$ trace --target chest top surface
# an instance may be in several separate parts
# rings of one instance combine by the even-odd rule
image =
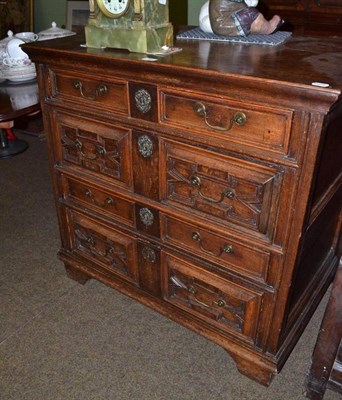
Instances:
[[[84,39],[80,34],[76,36],[48,41],[36,42],[25,45],[25,50],[30,56],[33,61],[40,63],[80,66],[87,66],[88,72],[94,72],[114,70],[126,70],[139,71],[142,75],[155,74],[175,77],[183,80],[190,76],[196,79],[210,79],[218,84],[226,81],[233,82],[237,80],[243,81],[247,84],[256,84],[285,86],[289,90],[294,87],[304,89],[306,96],[316,96],[331,97],[332,103],[338,99],[342,91],[342,43],[339,38],[329,37],[299,37],[294,36],[284,43],[277,46],[264,46],[211,42],[207,41],[180,40],[174,45],[182,48],[182,51],[163,57],[149,56],[155,61],[146,61],[146,54],[130,53],[122,50],[86,48]],[[324,88],[312,84],[316,82],[326,84]]]

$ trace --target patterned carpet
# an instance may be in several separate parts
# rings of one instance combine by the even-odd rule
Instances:
[[[93,280],[83,286],[67,278],[63,265],[56,257],[60,241],[47,160],[46,142],[40,140],[37,136],[18,134],[19,139],[29,141],[29,148],[23,153],[11,158],[1,159],[0,194],[0,400],[305,400],[304,383],[327,299],[327,293],[283,369],[267,389],[238,373],[234,362],[222,348],[127,297]],[[339,394],[328,391],[324,400],[340,400]]]

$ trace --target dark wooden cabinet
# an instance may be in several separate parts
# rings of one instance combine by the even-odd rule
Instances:
[[[62,243],[60,254],[70,277],[82,283],[91,278],[97,279],[215,342],[227,350],[242,373],[265,385],[281,369],[333,277],[340,255],[337,245],[340,236],[342,191],[341,187],[342,77],[338,59],[342,46],[341,41],[294,37],[281,46],[245,46],[206,42],[177,41],[182,52],[150,61],[141,54],[81,47],[84,38],[77,37],[27,44],[25,49],[36,64]]]
[[[342,264],[340,264],[333,283],[332,289],[320,329],[313,354],[312,361],[306,384],[306,396],[312,400],[322,400],[327,388],[342,395]]]
[[[283,28],[295,32],[293,33],[309,35],[312,34],[317,34],[325,36],[334,35],[342,36],[342,0],[293,0],[289,1],[285,0],[260,0],[258,7],[268,18],[277,13],[287,22]]]

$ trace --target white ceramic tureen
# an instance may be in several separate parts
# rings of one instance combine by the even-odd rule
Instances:
[[[51,27],[49,29],[42,31],[38,33],[39,39],[37,40],[42,41],[54,39],[70,36],[75,35],[76,33],[69,30],[57,27],[57,26],[56,22],[52,22]]]

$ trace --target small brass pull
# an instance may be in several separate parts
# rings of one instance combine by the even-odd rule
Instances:
[[[189,286],[188,288],[188,292],[194,294],[196,293],[196,290],[194,286]]]
[[[96,152],[100,155],[106,155],[106,151],[104,147],[102,146],[97,146],[96,148]]]
[[[214,302],[214,304],[215,304],[219,307],[226,307],[227,304],[224,300],[220,299]]]
[[[85,193],[86,196],[90,198],[93,203],[94,204],[98,206],[103,208],[110,205],[114,204],[114,201],[112,197],[108,197],[103,201],[105,202],[99,202],[93,195],[93,194],[90,189],[87,188],[84,193]]]
[[[83,88],[83,83],[78,80],[74,80],[73,83],[74,88],[78,90],[83,98],[94,101],[95,100],[99,97],[102,97],[107,93],[108,89],[106,85],[104,84],[100,84],[96,87],[95,91],[94,96],[90,96],[85,94]]]
[[[227,189],[222,193],[221,192],[221,197],[218,199],[214,199],[207,196],[202,193],[201,188],[202,185],[199,177],[195,175],[192,175],[189,179],[191,185],[197,188],[198,190],[199,195],[205,200],[211,203],[213,203],[217,204],[223,202],[225,198],[234,199],[235,195],[234,191]]]
[[[194,105],[194,110],[197,115],[205,117],[204,118],[205,124],[209,127],[215,130],[222,131],[229,131],[232,127],[234,123],[238,125],[238,126],[242,126],[247,122],[247,118],[244,112],[237,112],[233,115],[229,121],[227,126],[212,125],[209,121],[208,119],[208,115],[206,107],[203,103],[197,101]]]
[[[234,121],[237,125],[242,126],[247,122],[247,118],[245,114],[242,112],[236,112],[234,115],[233,119]]]
[[[207,250],[203,245],[201,236],[199,232],[195,231],[193,232],[192,233],[192,239],[195,241],[199,242],[200,248],[203,251],[208,254],[218,257],[222,255],[222,253],[230,254],[234,252],[234,248],[233,245],[226,243],[220,249],[217,253],[214,252],[210,250]]]
[[[223,248],[223,252],[227,254],[229,254],[233,253],[234,249],[232,245],[230,244],[225,244]]]
[[[201,241],[201,237],[199,233],[197,232],[193,232],[192,235],[192,239],[196,241]]]

